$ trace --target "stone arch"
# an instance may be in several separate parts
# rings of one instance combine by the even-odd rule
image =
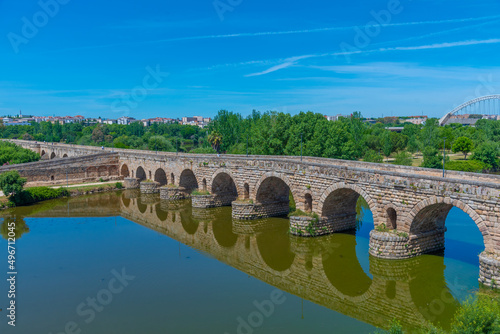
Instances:
[[[304,197],[304,206],[305,212],[312,212],[313,210],[313,201],[312,196],[310,193],[306,193]]]
[[[97,177],[98,173],[97,168],[95,167],[88,167],[86,170],[86,175],[88,178]]]
[[[459,200],[453,200],[447,197],[446,198],[433,196],[424,200],[423,200],[414,206],[405,219],[405,224],[402,228],[402,230],[412,233],[420,233],[430,230],[444,228],[445,221],[451,208],[456,207],[469,215],[483,235],[483,241],[487,249],[492,246],[489,233],[486,224],[479,214],[471,207],[467,204]]]
[[[334,229],[339,231],[342,230],[354,229],[356,226],[356,203],[361,195],[367,202],[370,209],[375,217],[376,207],[375,203],[372,199],[363,189],[356,185],[340,182],[329,187],[325,190],[320,198],[318,206],[320,214],[323,220],[328,221],[334,224]]]
[[[238,198],[238,193],[236,185],[232,176],[230,172],[226,171],[222,171],[214,175],[216,176],[212,178],[211,187],[211,192],[214,196],[214,198],[217,202],[221,202],[222,205],[231,205],[232,202]]]
[[[41,157],[42,157],[46,154],[45,150],[42,150],[41,153]]]
[[[245,183],[243,189],[244,187],[243,192],[243,198],[245,199],[249,199],[250,193],[249,184],[247,183]]]
[[[385,215],[385,223],[388,228],[396,230],[398,226],[398,208],[396,207],[392,204],[389,204],[385,206],[383,210],[383,214]]]
[[[149,175],[148,179],[151,180],[153,179],[152,172],[150,171],[152,170],[148,171]]]
[[[204,178],[202,182],[203,191],[207,191],[207,182],[205,178]]]
[[[136,174],[136,178],[140,181],[146,180],[146,174],[142,166],[139,166],[137,169]]]
[[[172,172],[170,176],[171,178],[171,184],[175,184],[175,176],[173,172]]]
[[[108,168],[105,166],[100,166],[98,169],[98,177],[107,176],[108,176]]]
[[[130,176],[130,172],[128,167],[127,164],[123,164],[121,167],[120,172],[120,176],[124,177],[125,178]]]
[[[261,176],[261,177],[257,183],[254,188],[255,193],[254,194],[255,199],[257,200],[257,195],[261,186],[267,179],[272,177],[280,179],[283,182],[287,185],[290,191],[291,191],[294,198],[294,199],[299,197],[295,196],[297,195],[297,191],[292,185],[292,183],[288,177],[284,174],[277,172],[268,172]]]
[[[168,185],[167,184],[168,182],[166,173],[165,172],[162,168],[158,168],[155,172],[154,177],[154,181],[158,182],[160,186]]]
[[[198,189],[198,182],[196,177],[191,169],[186,169],[184,170],[183,170],[179,178],[179,187],[180,187],[184,188],[186,192],[190,194],[194,189]]]
[[[108,175],[110,176],[114,176],[118,175],[118,167],[116,166],[110,166],[108,169]]]
[[[50,159],[54,159],[56,157],[56,153],[54,152],[52,152],[50,156]]]
[[[63,158],[67,158],[68,156],[69,155],[65,154],[64,153]]]

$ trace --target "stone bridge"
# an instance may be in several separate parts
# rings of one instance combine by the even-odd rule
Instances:
[[[447,328],[459,304],[452,295],[444,277],[444,258],[437,256],[426,258],[418,257],[404,261],[393,261],[370,256],[369,276],[360,265],[356,252],[356,240],[353,234],[337,233],[315,239],[298,237],[286,233],[288,221],[284,219],[271,222],[266,219],[252,221],[232,220],[230,208],[197,209],[192,207],[189,200],[175,201],[161,201],[158,195],[140,195],[138,191],[126,190],[119,199],[113,194],[101,194],[84,198],[70,198],[67,204],[63,199],[60,204],[47,211],[32,213],[28,217],[120,216],[158,232],[217,259],[272,286],[340,313],[381,328],[385,327],[394,319],[399,320],[406,330],[414,330],[429,322]]]
[[[370,236],[370,254],[376,257],[390,259],[408,258],[444,249],[445,218],[454,205],[467,213],[482,232],[485,250],[480,256],[481,271],[480,281],[486,285],[496,285],[500,280],[499,270],[500,266],[500,176],[474,173],[447,171],[444,178],[441,170],[320,158],[283,156],[260,156],[184,154],[118,149],[24,141],[13,141],[24,147],[53,158],[84,156],[107,152],[117,155],[119,162],[119,174],[125,179],[127,187],[139,187],[148,192],[161,191],[162,199],[188,197],[196,189],[200,190],[193,198],[193,207],[232,206],[232,216],[236,219],[255,219],[289,214],[289,195],[293,197],[300,212],[295,216],[290,217],[290,232],[302,236],[316,236],[355,229],[356,201],[361,196],[366,200],[373,215],[375,227]]]

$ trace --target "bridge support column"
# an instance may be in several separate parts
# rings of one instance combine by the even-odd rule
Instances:
[[[479,282],[489,287],[496,288],[496,289],[500,288],[500,255],[491,253],[484,252],[479,255],[480,269],[480,273]]]
[[[326,235],[338,232],[347,231],[356,229],[356,213],[352,213],[348,214],[344,214],[333,217],[322,217],[322,218],[306,216],[294,216],[290,217],[290,233],[299,236],[310,237]]]
[[[140,183],[140,189],[141,193],[146,194],[150,194],[159,193],[160,191],[158,182],[150,181],[144,181]]]
[[[444,234],[447,229],[443,228],[433,231],[431,231],[418,234],[408,234],[395,231],[387,232],[381,232],[374,230],[370,231],[369,253],[373,256],[386,259],[402,259],[414,257],[420,255],[437,251],[444,249]]]
[[[231,206],[231,205],[235,198],[234,194],[219,194],[215,195],[192,195],[192,204],[193,208],[210,208],[227,206]]]
[[[169,185],[160,188],[160,199],[165,200],[171,200],[169,201],[175,200],[179,200],[186,199],[187,197],[184,188],[180,188],[174,185]]]
[[[288,214],[290,210],[288,201],[268,203],[254,203],[247,201],[232,201],[232,215],[233,219],[238,219],[247,220],[265,218],[272,217],[283,216]]]
[[[139,180],[136,178],[125,178],[124,181],[124,187],[127,189],[137,189],[140,187]]]

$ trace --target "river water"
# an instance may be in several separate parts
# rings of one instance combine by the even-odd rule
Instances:
[[[395,261],[377,259],[368,255],[369,231],[374,228],[371,212],[360,204],[358,231],[315,238],[300,238],[288,234],[288,218],[276,218],[253,221],[232,221],[230,207],[210,209],[192,209],[189,200],[170,202],[160,200],[158,195],[141,195],[133,190],[45,202],[5,211],[0,218],[2,269],[7,274],[7,224],[16,222],[17,279],[16,286],[16,328],[7,325],[8,285],[5,279],[0,284],[0,333],[90,333],[94,334],[183,333],[371,333],[397,319],[411,332],[426,322],[448,327],[459,302],[478,289],[478,255],[484,248],[481,234],[471,219],[459,209],[452,209],[447,219],[446,248],[443,254],[426,255],[407,260]]]

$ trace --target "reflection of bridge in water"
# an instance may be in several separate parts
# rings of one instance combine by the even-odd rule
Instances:
[[[280,289],[320,305],[378,327],[384,327],[393,319],[397,319],[408,328],[414,328],[426,322],[440,323],[447,326],[458,304],[450,293],[444,278],[444,258],[439,256],[426,256],[397,261],[380,259],[370,255],[370,277],[363,271],[356,254],[356,240],[354,234],[334,234],[318,238],[300,238],[288,234],[288,221],[283,219],[266,219],[254,221],[232,221],[230,208],[202,209],[193,209],[189,200],[172,202],[160,200],[158,195],[141,195],[134,191],[125,191],[119,196],[110,193],[64,201],[47,211],[25,212],[32,217],[121,216],[165,235],[199,251],[206,253],[220,261]]]

